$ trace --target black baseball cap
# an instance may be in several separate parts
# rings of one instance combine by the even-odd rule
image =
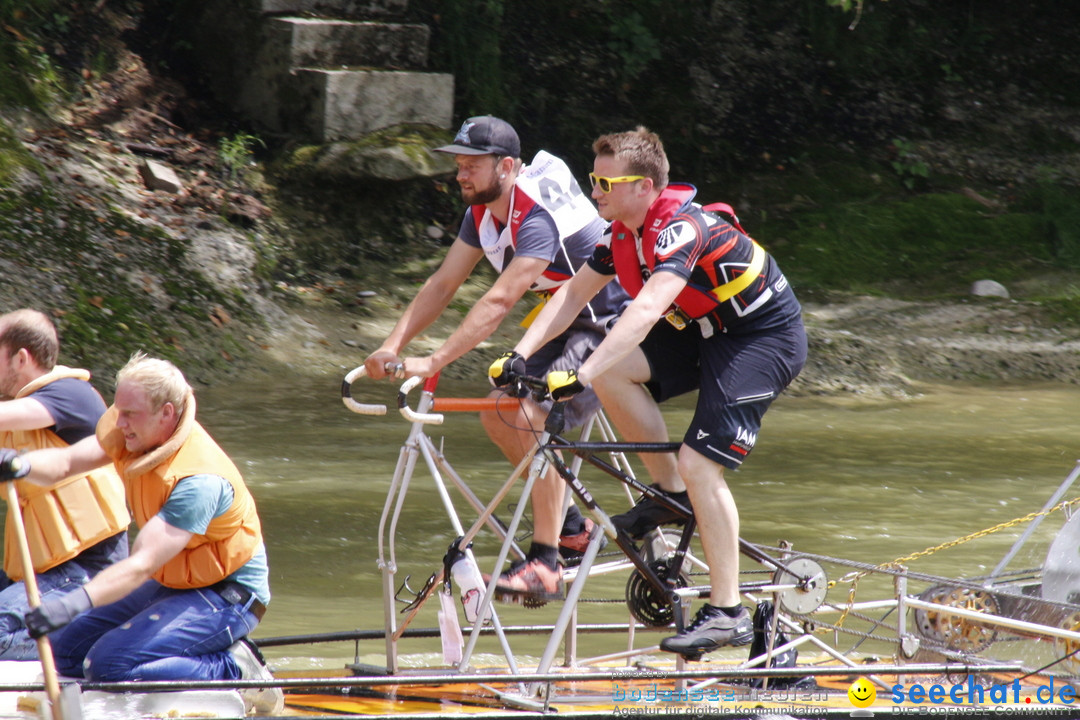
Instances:
[[[437,148],[434,151],[457,154],[474,155],[491,154],[516,158],[520,157],[520,141],[514,128],[504,120],[489,115],[468,118],[463,124],[454,139],[452,144]]]

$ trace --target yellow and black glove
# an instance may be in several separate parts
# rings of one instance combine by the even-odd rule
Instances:
[[[561,370],[549,372],[547,376],[547,384],[550,396],[556,401],[562,401],[567,400],[580,393],[585,389],[578,379],[576,370],[571,369],[566,371]]]
[[[490,382],[495,387],[503,387],[511,383],[512,379],[516,376],[520,377],[526,375],[525,358],[514,350],[501,354],[490,366],[488,372]]]

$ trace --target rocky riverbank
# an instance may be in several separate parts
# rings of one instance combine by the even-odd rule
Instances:
[[[1080,378],[1080,332],[1053,327],[1038,304],[995,298],[978,298],[949,302],[917,302],[872,296],[847,296],[827,302],[804,302],[810,345],[808,366],[788,392],[799,395],[833,395],[872,398],[904,398],[918,393],[921,383],[1076,384]],[[302,305],[293,305],[268,346],[262,363],[285,364],[299,372],[333,375],[354,368],[389,332],[411,288],[395,288],[370,299],[362,313],[347,310],[312,291]],[[447,376],[482,381],[491,358],[511,346],[519,331],[509,320],[491,339],[444,371]],[[433,350],[452,330],[462,313],[452,310],[437,325],[413,344],[418,354]],[[466,289],[466,295],[481,293],[482,283]],[[526,308],[515,314],[519,320]]]

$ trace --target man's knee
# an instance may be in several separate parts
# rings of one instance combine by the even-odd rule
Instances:
[[[72,648],[53,638],[52,647],[56,668],[59,674],[67,677],[82,678],[86,679],[84,672],[84,657],[81,655],[76,655],[71,652]]]
[[[679,474],[687,485],[701,485],[706,486],[713,483],[725,483],[724,474],[725,467],[690,447],[684,444],[680,449],[677,462]]]
[[[497,410],[486,410],[479,413],[479,418],[488,435],[490,436],[505,422]]]
[[[21,660],[25,658],[11,656],[20,634],[25,639],[25,628],[23,624],[21,615],[14,612],[0,612],[0,659],[9,660]]]
[[[603,406],[616,405],[631,392],[646,392],[640,382],[636,381],[628,374],[616,372],[616,369],[612,369],[595,378],[591,384]]]
[[[481,423],[490,439],[497,444],[501,446],[529,427],[529,417],[515,402],[515,405],[488,411],[479,412]]]
[[[108,643],[108,638],[103,638],[91,648],[82,661],[73,656],[65,658],[65,663],[69,669],[73,670],[77,669],[86,680],[94,682],[124,682],[132,679],[132,672],[135,666],[132,652],[119,652]],[[58,655],[57,662],[59,668],[61,660]]]
[[[649,363],[641,349],[637,349],[630,354],[595,378],[591,384],[604,404],[608,404],[610,399],[617,398],[619,393],[625,393],[630,388],[638,388],[642,392],[647,392],[643,385],[651,380],[651,369]]]

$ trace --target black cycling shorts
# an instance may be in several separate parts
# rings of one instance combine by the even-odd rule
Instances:
[[[754,447],[762,418],[772,401],[798,375],[806,361],[807,341],[801,319],[784,327],[742,335],[719,333],[704,339],[696,322],[679,331],[662,319],[653,328],[640,346],[650,366],[650,380],[644,385],[658,403],[698,388],[699,394],[693,419],[683,438],[683,443],[727,468],[737,468]]]

